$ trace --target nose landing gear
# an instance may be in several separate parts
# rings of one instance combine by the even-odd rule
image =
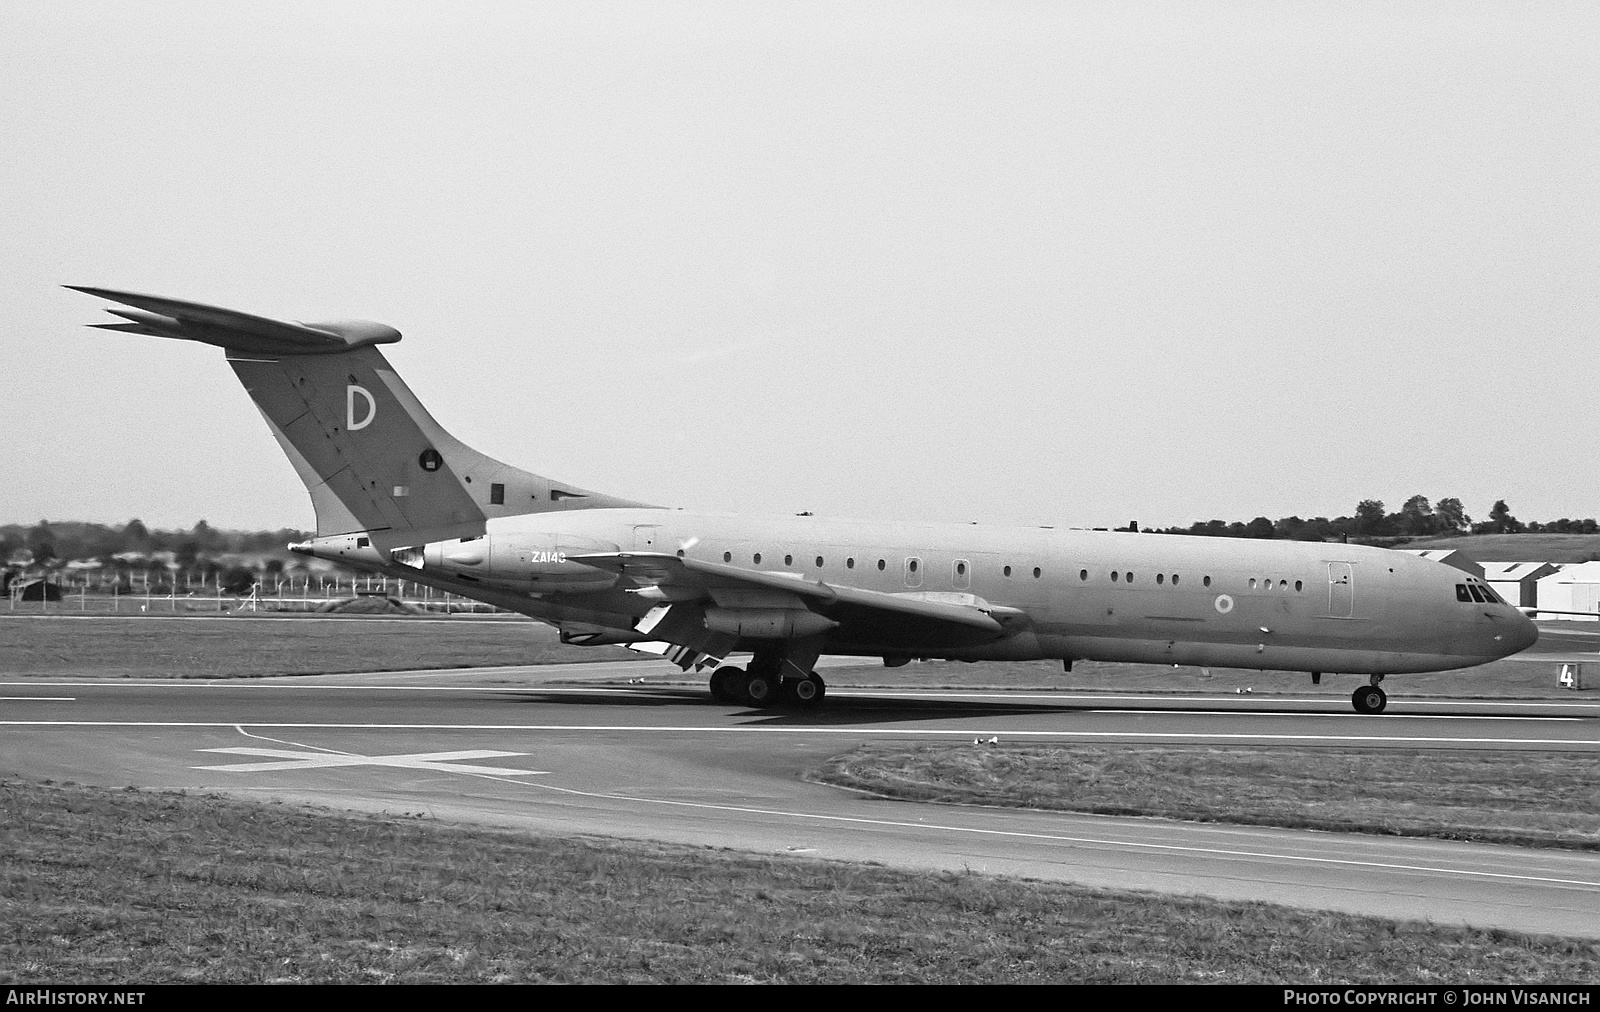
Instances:
[[[1371,684],[1356,689],[1352,696],[1352,703],[1356,712],[1363,714],[1373,714],[1380,713],[1385,709],[1387,702],[1387,696],[1378,684],[1382,679],[1383,675],[1372,675]]]

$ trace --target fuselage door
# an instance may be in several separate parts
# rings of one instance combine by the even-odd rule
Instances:
[[[640,525],[634,527],[634,549],[642,551],[654,551],[656,546],[658,528],[654,525]]]
[[[921,561],[918,557],[907,557],[904,566],[904,578],[905,586],[909,588],[920,587],[922,582]]]
[[[1329,595],[1328,600],[1328,613],[1330,617],[1341,618],[1353,617],[1354,588],[1353,583],[1353,569],[1350,563],[1333,562],[1328,564]]]

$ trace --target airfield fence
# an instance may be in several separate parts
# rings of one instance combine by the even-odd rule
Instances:
[[[246,592],[229,592],[218,578],[177,574],[164,583],[136,576],[131,582],[95,573],[67,574],[47,580],[20,578],[12,580],[8,593],[10,611],[27,613],[136,614],[309,613],[333,611],[354,601],[388,598],[417,613],[443,615],[516,614],[491,605],[409,581],[379,577],[338,575],[266,577]]]

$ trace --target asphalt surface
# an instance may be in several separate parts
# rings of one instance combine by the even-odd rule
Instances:
[[[535,832],[615,836],[921,868],[986,872],[1583,937],[1600,938],[1600,853],[885,801],[803,781],[801,771],[857,744],[884,740],[1217,742],[1600,752],[1600,699],[1583,692],[1551,700],[1409,700],[1398,696],[1383,716],[1356,716],[1343,698],[1198,696],[834,689],[820,712],[763,711],[714,703],[701,687],[672,684],[670,665],[630,663],[214,681],[0,681],[0,767],[26,776],[108,786],[203,791],[519,828]]]

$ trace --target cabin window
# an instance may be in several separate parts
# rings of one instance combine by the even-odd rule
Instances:
[[[1033,569],[1033,576],[1036,580],[1041,577],[1041,570],[1038,566]]]
[[[1251,589],[1255,589],[1257,586],[1257,579],[1253,577],[1249,579],[1248,584]]]
[[[815,560],[815,565],[819,568],[823,567],[824,563],[824,557],[819,555]]]
[[[908,572],[917,573],[919,566],[919,559],[913,558],[908,560],[907,565]]]
[[[502,483],[491,483],[490,504],[497,505],[503,505],[505,501],[505,485]]]
[[[1173,586],[1177,586],[1180,578],[1178,574],[1172,574],[1171,581]]]
[[[958,559],[953,561],[952,572],[952,587],[957,590],[964,590],[970,588],[970,563],[966,560]]]
[[[784,566],[791,566],[793,560],[792,555],[786,554],[784,557]]]
[[[1295,592],[1302,592],[1302,580],[1296,580],[1294,586]]]
[[[1125,575],[1126,582],[1130,584],[1134,581],[1134,575],[1131,571]]]
[[[1210,586],[1212,581],[1210,576],[1208,575],[1203,578],[1203,586],[1208,587]]]
[[[1088,572],[1085,568],[1080,571],[1080,581],[1086,581],[1088,577]]]
[[[1008,565],[1003,568],[1003,575],[1009,578],[1012,574],[1012,567]]]
[[[762,557],[761,553],[755,553],[753,556],[753,564],[760,565]]]
[[[880,558],[877,562],[877,567],[879,571],[884,571],[886,568],[886,564],[885,560]]]
[[[1158,585],[1164,585],[1164,575],[1158,573],[1156,580]]]
[[[846,564],[848,569],[854,569],[854,561],[853,557],[849,557]]]

